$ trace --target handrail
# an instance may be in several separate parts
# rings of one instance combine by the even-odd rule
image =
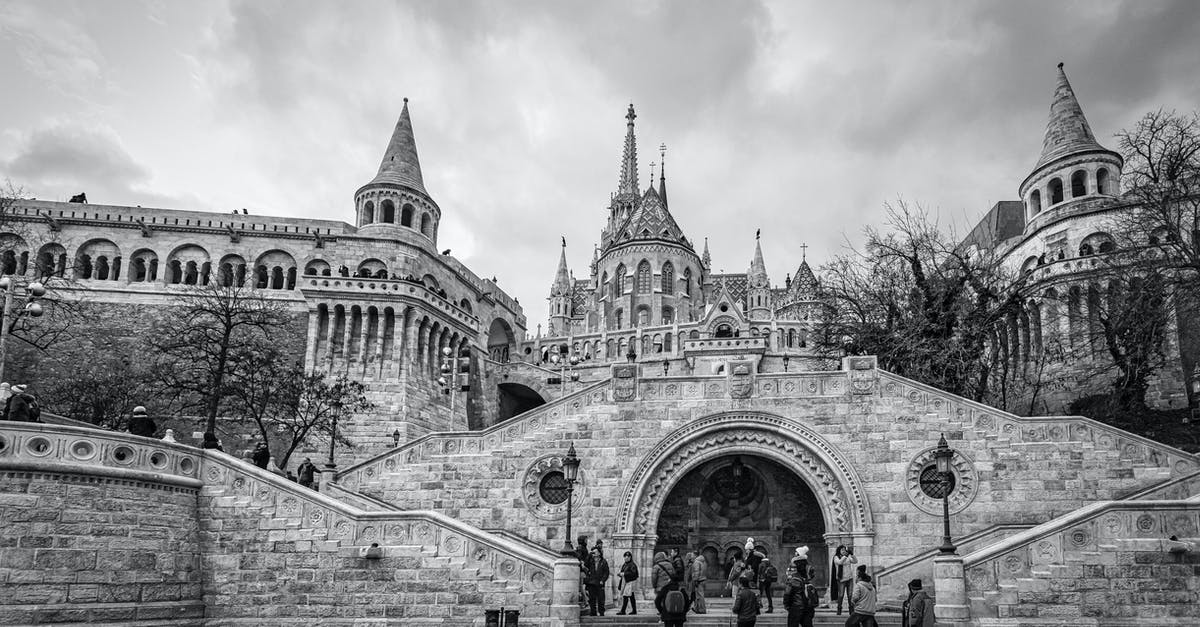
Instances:
[[[997,532],[1009,530],[1026,530],[1036,526],[1032,523],[1007,523],[993,525],[969,534],[955,538],[955,543],[960,547]],[[941,554],[940,548],[934,548],[878,570],[875,574],[876,579],[883,579],[927,559]]]
[[[547,403],[498,423],[486,429],[474,431],[447,431],[427,433],[398,447],[383,452],[338,472],[337,477],[344,477],[366,467],[415,448],[433,439],[463,437],[482,438],[500,432],[514,425],[568,403],[572,399],[583,397],[598,389],[608,386],[612,378],[606,378]]]

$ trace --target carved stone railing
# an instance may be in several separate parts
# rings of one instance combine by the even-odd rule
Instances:
[[[392,472],[398,464],[416,462],[438,455],[466,453],[475,454],[495,450],[503,444],[520,438],[529,433],[539,432],[569,415],[580,414],[583,407],[609,402],[609,379],[590,385],[550,403],[535,408],[481,431],[443,432],[427,434],[401,446],[349,467],[337,474],[337,481],[354,490],[360,485],[378,480],[382,475]]]

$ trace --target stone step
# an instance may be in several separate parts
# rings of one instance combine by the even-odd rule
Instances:
[[[604,617],[592,617],[585,614],[581,618],[581,625],[596,627],[635,627],[661,624],[650,600],[639,600],[638,605],[640,611],[638,615],[617,615],[619,606],[612,606],[612,599],[609,599],[609,606]],[[708,600],[708,613],[704,614],[689,613],[685,625],[689,627],[732,627],[736,625],[736,619],[732,613],[732,598],[714,598]],[[847,614],[837,615],[834,608],[819,608],[814,618],[814,627],[841,627],[848,618]],[[757,627],[782,627],[787,625],[786,611],[777,604],[773,613],[762,612],[757,618]],[[895,612],[878,612],[875,617],[880,627],[900,627],[901,623],[900,615]]]

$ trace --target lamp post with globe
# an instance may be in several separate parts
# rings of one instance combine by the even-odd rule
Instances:
[[[572,442],[566,455],[562,460],[563,473],[567,484],[567,501],[566,531],[562,555],[572,556],[575,554],[575,548],[572,543],[572,506],[574,485],[578,479],[578,472],[580,461]]]
[[[35,281],[24,284],[19,284],[19,279],[14,276],[6,276],[0,279],[0,288],[4,295],[2,315],[0,322],[0,381],[4,381],[4,371],[7,355],[7,341],[16,321],[25,315],[35,319],[43,314],[43,306],[35,301],[45,295],[46,289],[42,283]]]
[[[942,482],[941,492],[943,507],[943,541],[939,551],[944,555],[956,555],[956,546],[952,543],[950,531],[949,508],[949,497],[954,488],[954,480],[951,462],[955,452],[949,445],[943,433],[934,452],[936,469]]]
[[[565,386],[567,376],[569,376],[572,382],[578,382],[580,378],[580,374],[573,369],[581,362],[578,354],[573,353],[567,358],[562,357],[557,352],[550,355],[550,361],[559,368],[560,397],[565,395]],[[571,369],[568,375],[567,371],[568,363]]]

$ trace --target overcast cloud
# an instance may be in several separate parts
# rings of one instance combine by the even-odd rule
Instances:
[[[561,234],[567,236],[570,265],[583,278],[616,184],[627,103],[636,104],[643,188],[665,142],[671,211],[698,248],[709,236],[715,270],[746,271],[760,227],[767,268],[777,284],[800,263],[799,243],[817,264],[882,216],[881,203],[900,197],[933,208],[944,222],[964,231],[997,201],[1015,199],[1017,186],[1038,158],[1057,62],[1062,61],[1101,143],[1152,108],[1200,108],[1200,2],[925,2],[921,3],[648,1],[209,2],[32,0],[0,3],[0,174],[36,197],[63,200],[84,190],[93,202],[221,211],[247,206],[253,213],[353,220],[352,193],[374,175],[405,96],[410,103],[426,186],[444,212],[439,244],[522,300],[532,327],[543,320]]]

